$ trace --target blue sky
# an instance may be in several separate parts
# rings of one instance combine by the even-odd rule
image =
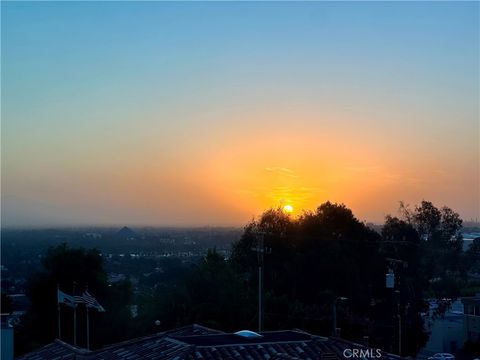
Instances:
[[[4,225],[107,224],[242,224],[265,208],[287,201],[297,208],[311,208],[328,199],[348,204],[361,219],[380,221],[386,213],[393,213],[400,199],[415,204],[424,198],[453,207],[466,218],[479,217],[479,2],[181,2],[2,2],[2,218]],[[296,177],[270,177],[269,168],[288,168]]]

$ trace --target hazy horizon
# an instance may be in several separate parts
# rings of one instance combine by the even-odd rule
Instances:
[[[386,214],[396,215],[400,200],[413,206],[424,199],[457,211],[465,221],[480,218],[480,139],[479,2],[262,2],[2,2],[1,108],[2,122],[2,227],[149,226],[241,226],[270,207],[291,204],[294,216],[328,201],[346,204],[362,222],[382,223]]]

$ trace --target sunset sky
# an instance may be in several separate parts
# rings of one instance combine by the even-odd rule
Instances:
[[[400,200],[413,205],[426,198],[438,206],[449,205],[465,219],[480,218],[479,136],[480,97],[479,46],[479,2],[347,2],[339,3],[317,2],[206,2],[202,3],[122,2],[2,2],[1,104],[2,126],[2,226],[100,225],[242,225],[268,207],[290,204],[296,215],[303,209],[311,209],[328,200],[345,203],[360,220],[381,222],[387,213],[395,214]]]

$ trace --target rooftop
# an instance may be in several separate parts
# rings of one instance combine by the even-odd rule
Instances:
[[[243,336],[233,333],[226,333],[196,324],[115,344],[93,351],[77,348],[58,340],[35,351],[24,355],[17,359],[25,360],[56,359],[95,360],[99,359],[126,360],[154,359],[171,360],[273,360],[279,359],[296,360],[326,360],[345,359],[342,352],[346,349],[368,349],[364,346],[336,338],[328,338],[314,335],[298,330],[263,332],[259,336],[249,337]],[[381,359],[400,359],[398,356],[382,353]]]
[[[475,296],[471,297],[465,297],[461,299],[462,303],[465,305],[480,305],[480,293],[476,293]]]
[[[213,346],[230,346],[234,345],[257,344],[279,343],[286,342],[297,342],[308,341],[312,339],[311,335],[302,332],[294,331],[277,331],[273,332],[263,332],[256,337],[238,335],[237,333],[218,334],[198,336],[192,336],[174,337],[172,338],[187,344],[204,347]]]

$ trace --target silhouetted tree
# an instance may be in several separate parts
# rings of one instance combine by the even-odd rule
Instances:
[[[5,294],[3,292],[1,295],[1,300],[0,304],[1,308],[1,313],[4,314],[9,314],[12,310],[12,306],[10,298]]]
[[[191,322],[204,323],[215,328],[219,328],[229,330],[236,330],[238,325],[244,322],[245,306],[241,280],[221,255],[212,249],[201,261],[198,265],[196,265],[187,281],[187,285],[189,296],[195,301],[191,310]]]
[[[227,330],[236,330],[243,325],[247,324],[248,320],[244,314],[248,314],[241,278],[224,258],[214,250],[209,250],[205,257],[201,259],[199,263],[187,268],[181,277],[176,276],[176,281],[158,283],[154,292],[150,295],[141,297],[141,321],[146,329],[168,329],[193,323],[198,323],[215,328]],[[160,326],[153,326],[156,320],[160,321]]]
[[[92,346],[98,346],[128,337],[128,322],[130,318],[127,307],[132,293],[128,281],[108,286],[106,274],[103,268],[102,259],[99,252],[94,249],[88,250],[81,248],[71,249],[65,244],[49,248],[46,255],[42,260],[42,270],[32,275],[29,280],[27,295],[31,301],[31,306],[16,329],[16,352],[21,353],[50,342],[58,336],[57,325],[57,284],[63,292],[72,294],[74,281],[79,294],[88,286],[89,290],[106,309],[106,313],[91,312]],[[62,325],[62,338],[72,343],[72,309],[61,305]],[[84,307],[80,306],[77,310],[78,329],[77,330],[79,345],[85,345]]]
[[[347,337],[358,339],[368,331],[369,323],[368,314],[372,312],[371,304],[375,299],[383,296],[385,266],[384,261],[379,252],[380,235],[355,218],[351,210],[343,204],[323,203],[315,212],[306,212],[296,220],[279,209],[268,209],[261,217],[248,224],[242,237],[233,247],[231,259],[232,265],[246,280],[246,290],[249,300],[254,304],[257,299],[257,254],[253,251],[259,236],[264,236],[264,246],[270,250],[265,256],[265,327],[273,329],[299,327],[318,333],[330,334],[332,321],[332,303],[338,296],[349,297],[348,307],[339,303],[338,323],[343,329],[343,334]]]
[[[472,272],[480,273],[480,237],[476,237],[478,238],[475,238],[467,251],[467,255],[468,267]]]
[[[389,307],[397,308],[396,313],[402,315],[402,324],[404,337],[403,342],[403,354],[407,354],[414,355],[421,345],[423,345],[427,338],[423,331],[423,322],[419,314],[420,312],[425,310],[427,305],[424,300],[424,290],[428,285],[428,280],[421,271],[422,258],[424,253],[424,248],[419,234],[412,224],[404,220],[387,215],[382,230],[382,236],[381,249],[382,253],[387,259],[389,269],[394,270],[395,276],[395,288],[390,290],[391,295],[386,298]],[[394,337],[394,343],[398,340]],[[383,315],[387,316],[388,312]],[[395,329],[397,333],[399,329]]]
[[[443,207],[439,209],[430,202],[426,201],[422,201],[420,205],[411,210],[401,202],[401,209],[403,214],[404,220],[414,227],[422,240],[419,245],[422,248],[421,267],[419,271],[419,276],[424,276],[429,282],[429,289],[434,296],[441,297],[447,296],[454,297],[460,295],[460,290],[466,278],[466,274],[468,269],[465,259],[465,255],[462,250],[463,245],[462,228],[462,221],[458,213],[447,207]]]

